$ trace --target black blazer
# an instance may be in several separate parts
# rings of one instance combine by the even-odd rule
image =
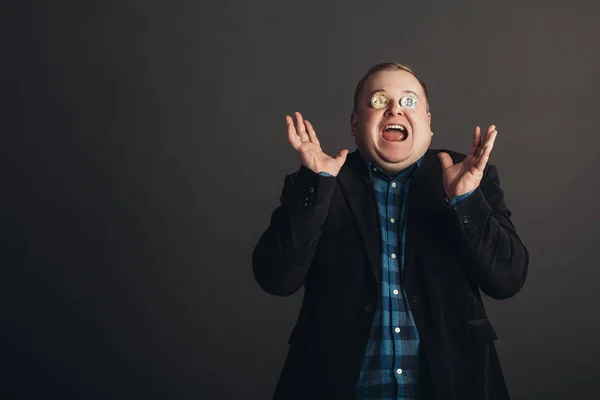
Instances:
[[[356,151],[350,154],[337,177],[323,177],[304,167],[286,178],[279,206],[272,214],[269,226],[260,239],[253,252],[253,270],[256,281],[266,292],[280,296],[292,295],[304,285],[305,291],[299,317],[289,339],[290,348],[273,399],[353,399],[380,292],[380,238],[375,197],[360,154]],[[524,284],[528,263],[528,252],[514,229],[495,167],[488,165],[479,188],[456,208],[449,208],[445,203],[441,165],[435,150],[428,150],[412,181],[408,199],[404,276],[405,289],[420,337],[421,379],[424,399],[462,400],[473,399],[505,399],[509,397],[493,341],[498,337],[487,316],[481,299],[480,290],[494,299],[506,299],[516,294]],[[465,155],[445,150],[458,163]]]

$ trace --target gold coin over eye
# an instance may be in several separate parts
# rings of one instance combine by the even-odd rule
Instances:
[[[371,99],[371,103],[372,107],[376,109],[380,109],[388,105],[388,100],[386,96],[382,94],[374,94]]]
[[[413,95],[412,94],[408,94],[408,95],[402,97],[400,103],[403,108],[408,109],[415,109],[418,103],[418,102],[417,98]]]

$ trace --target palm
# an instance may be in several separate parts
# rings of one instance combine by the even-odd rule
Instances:
[[[447,197],[452,198],[467,193],[477,188],[483,176],[483,172],[489,158],[497,133],[494,124],[488,128],[486,137],[483,142],[481,135],[480,128],[476,127],[472,146],[468,154],[462,162],[454,164],[448,154],[444,153],[440,153],[440,158],[443,170],[443,182]]]
[[[463,161],[444,169],[443,174],[444,186],[447,193],[454,193],[457,195],[468,192],[470,187],[477,186],[482,177],[482,172],[476,168],[477,159],[469,154]]]
[[[296,113],[296,125],[290,116],[286,116],[288,132],[288,139],[293,148],[297,151],[299,159],[301,164],[317,173],[326,172],[334,176],[338,174],[345,161],[347,153],[347,149],[341,150],[334,158],[323,152],[320,143],[312,126],[309,121],[303,119],[300,113]]]
[[[296,149],[298,153],[299,159],[302,165],[311,166],[316,172],[325,171],[333,171],[340,168],[339,161],[323,152],[319,144],[309,143],[303,143]]]

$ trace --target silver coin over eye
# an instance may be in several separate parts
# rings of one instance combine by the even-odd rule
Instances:
[[[406,109],[414,109],[416,108],[418,103],[418,99],[413,95],[412,94],[408,94],[408,95],[402,97],[400,103],[401,106]]]

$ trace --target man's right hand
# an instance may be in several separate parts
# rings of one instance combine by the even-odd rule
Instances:
[[[325,172],[335,176],[338,174],[346,159],[348,153],[348,149],[343,149],[333,158],[323,152],[315,132],[311,124],[308,120],[303,120],[302,116],[299,112],[295,112],[296,121],[295,125],[293,120],[290,116],[286,116],[288,139],[293,148],[297,151],[299,158],[301,164],[306,167],[317,173]]]

